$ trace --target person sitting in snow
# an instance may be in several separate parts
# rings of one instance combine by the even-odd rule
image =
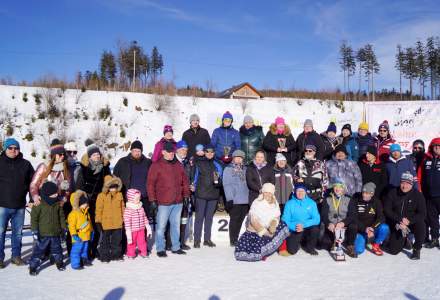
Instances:
[[[270,183],[265,183],[262,188],[261,193],[253,202],[249,212],[246,231],[241,236],[238,241],[235,251],[235,258],[239,261],[259,261],[264,260],[269,256],[276,252],[285,239],[289,234],[289,230],[286,224],[279,219],[281,214],[278,202],[275,197],[275,186]]]
[[[70,199],[72,210],[68,216],[68,225],[69,231],[72,241],[72,248],[70,255],[71,265],[73,269],[83,269],[84,266],[90,266],[92,265],[89,259],[88,254],[89,243],[92,239],[93,231],[89,210],[88,202],[89,200],[87,195],[84,191],[78,190],[71,195]]]

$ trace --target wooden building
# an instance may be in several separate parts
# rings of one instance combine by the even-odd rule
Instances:
[[[241,99],[259,99],[263,98],[262,94],[250,84],[246,82],[232,87],[220,93],[218,97],[220,98]]]

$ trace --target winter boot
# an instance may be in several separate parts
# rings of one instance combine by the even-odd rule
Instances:
[[[420,260],[420,249],[413,249],[412,255],[411,255],[410,259],[413,260]]]
[[[186,250],[186,251],[191,249],[189,246],[184,243],[181,244],[181,249]]]
[[[158,253],[157,251],[157,256],[163,258],[167,257],[166,251],[159,251]]]
[[[353,258],[357,258],[358,256],[353,245],[349,245],[348,247],[347,245],[347,255]]]
[[[181,249],[180,249],[176,251],[172,251],[173,254],[184,255],[187,253]]]
[[[82,258],[81,261],[82,261],[82,265],[88,267],[93,265],[90,260],[86,258]]]
[[[59,271],[63,271],[65,270],[65,266],[63,262],[61,261],[62,262],[58,262],[57,261],[56,266]]]
[[[36,276],[38,275],[37,268],[31,267],[29,269],[29,274],[32,276]]]
[[[4,269],[5,267],[4,261],[2,260],[0,260],[0,269]]]
[[[21,257],[19,256],[15,256],[17,257],[13,257],[11,260],[11,263],[16,265],[19,266],[23,266],[25,264]]]
[[[203,245],[206,246],[213,248],[211,247],[217,247],[215,246],[217,245],[210,240],[206,240],[208,241],[204,241]]]
[[[439,240],[437,239],[430,241],[424,245],[425,248],[430,249],[437,247],[439,247]]]
[[[287,244],[285,239],[282,244],[278,249],[278,253],[280,256],[284,256],[286,257],[291,255],[287,250]]]
[[[194,241],[194,248],[200,248],[200,241]]]
[[[372,249],[371,249],[374,254],[380,256],[384,255],[383,254],[383,252],[378,243],[372,243]]]

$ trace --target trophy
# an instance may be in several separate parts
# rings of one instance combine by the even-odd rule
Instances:
[[[224,146],[223,149],[224,157],[226,160],[229,159],[229,155],[231,150],[231,147],[229,146]]]
[[[219,184],[219,180],[220,176],[218,172],[216,171],[214,171],[214,184],[217,184],[215,185]]]
[[[284,149],[286,149],[286,138],[278,138],[278,140],[279,148]]]
[[[345,261],[345,255],[343,251],[342,245],[345,235],[345,229],[335,229],[335,242],[336,246],[335,251],[333,255],[334,260],[337,261]]]

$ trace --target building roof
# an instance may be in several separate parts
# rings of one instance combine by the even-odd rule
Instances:
[[[262,98],[263,98],[263,95],[254,87],[249,83],[247,82],[245,82],[238,85],[233,86],[230,88],[223,91],[218,94],[218,97],[223,98],[230,98],[233,93],[239,90],[245,86],[247,86],[251,89]]]

